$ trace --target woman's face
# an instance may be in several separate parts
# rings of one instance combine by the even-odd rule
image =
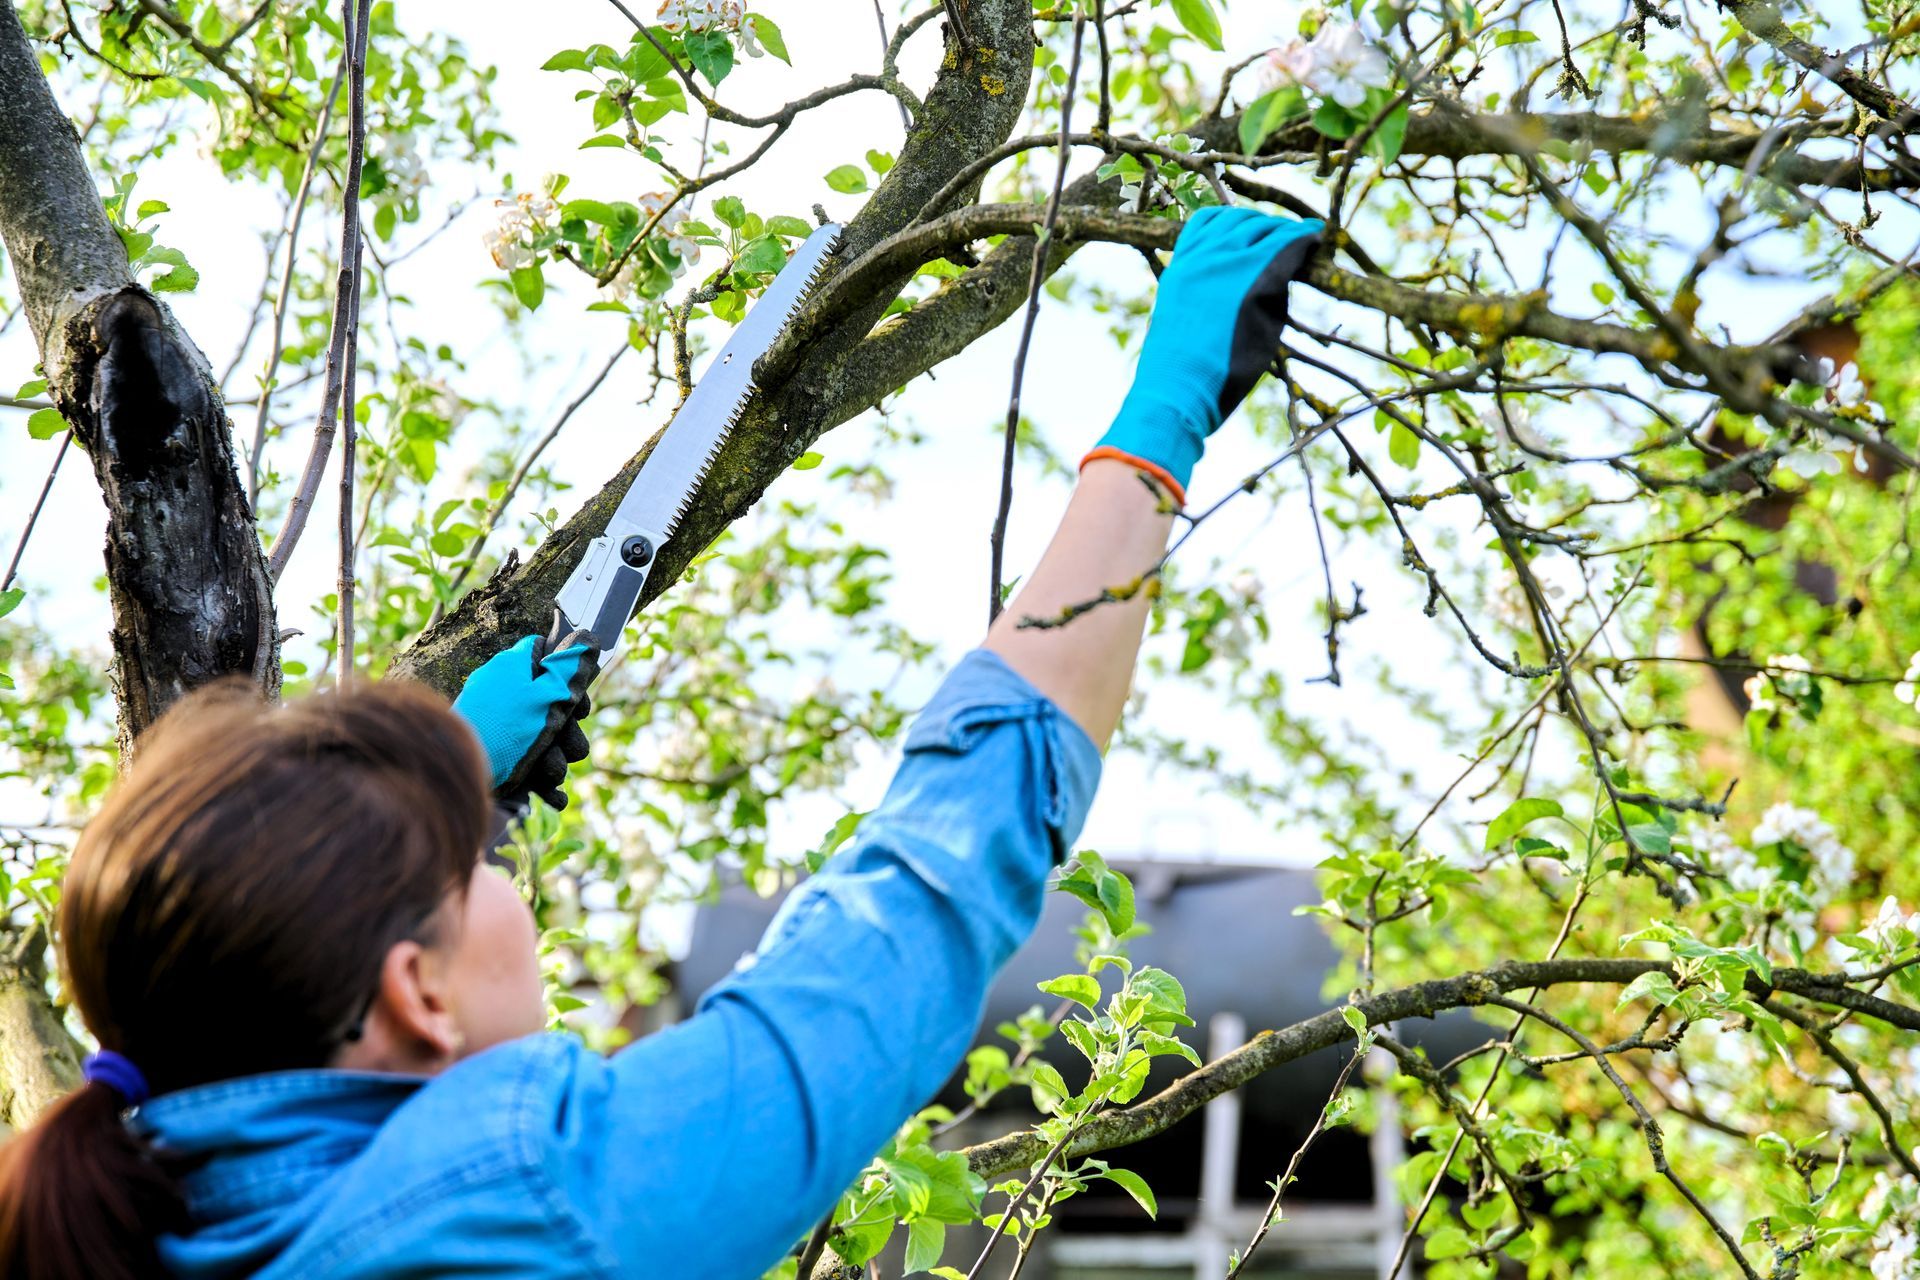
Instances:
[[[537,953],[537,932],[532,912],[506,873],[482,859],[473,872],[459,923],[448,938],[445,975],[449,1008],[463,1037],[463,1053],[468,1054],[541,1030],[545,1024],[544,994]]]

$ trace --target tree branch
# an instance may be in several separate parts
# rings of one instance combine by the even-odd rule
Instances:
[[[1209,1101],[1274,1068],[1353,1038],[1354,1033],[1337,1007],[1280,1030],[1263,1032],[1244,1046],[1193,1071],[1149,1099],[1089,1121],[1064,1155],[1071,1159],[1144,1140],[1171,1127]],[[1443,1010],[1489,1005],[1509,992],[1572,984],[1622,985],[1649,971],[1674,972],[1669,962],[1629,958],[1577,958],[1527,962],[1507,962],[1485,969],[1384,992],[1354,1002],[1372,1027],[1414,1018],[1429,1018]],[[1899,1028],[1920,1031],[1920,1011],[1870,996],[1847,986],[1841,976],[1775,968],[1771,988],[1749,975],[1748,990],[1763,998],[1776,990],[1856,1009]],[[1030,1165],[1045,1153],[1045,1145],[1033,1131],[1025,1130],[965,1148],[973,1172],[989,1179]]]

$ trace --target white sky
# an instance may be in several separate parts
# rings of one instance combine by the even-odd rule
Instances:
[[[999,445],[1016,325],[1007,325],[911,388],[892,407],[928,434],[925,447],[891,455],[897,500],[881,511],[859,503],[860,535],[893,551],[892,613],[955,659],[978,639],[984,620],[988,532],[997,496]],[[488,213],[482,207],[397,272],[397,285],[420,305],[409,327],[465,351],[472,370],[462,389],[476,398],[493,396],[539,430],[617,343],[624,318],[581,312],[589,291],[561,266],[525,350],[516,352],[478,283],[497,275],[478,239]],[[412,28],[457,31],[478,63],[497,63],[496,100],[504,127],[520,139],[501,159],[523,190],[554,169],[574,175],[568,195],[633,199],[639,166],[615,150],[576,150],[588,123],[572,96],[586,77],[539,72],[539,63],[564,44],[626,43],[631,29],[601,0],[560,0],[545,7],[538,38],[456,0],[398,0],[397,19]],[[1315,610],[1321,575],[1303,499],[1273,514],[1244,501],[1207,526],[1182,556],[1190,580],[1217,556],[1222,580],[1248,565],[1263,578],[1276,631],[1268,656],[1290,674],[1289,705],[1332,726],[1344,721],[1396,744],[1428,786],[1443,782],[1454,766],[1398,708],[1353,678],[1343,690],[1305,682],[1325,669]],[[219,369],[230,358],[261,276],[260,236],[279,216],[266,193],[232,186],[188,147],[142,172],[141,195],[170,203],[160,240],[183,249],[204,275],[198,292],[172,300],[179,317]],[[1150,773],[1138,759],[1115,756],[1082,846],[1313,862],[1326,852],[1314,832],[1287,828],[1285,813],[1251,814],[1186,777]],[[1062,452],[1073,458],[1098,437],[1120,400],[1131,370],[1092,310],[1048,302],[1042,312],[1025,389],[1024,408]],[[77,450],[67,461],[22,569],[30,615],[70,641],[105,648],[107,604],[88,584],[99,572],[104,513],[90,472]],[[863,93],[808,114],[758,167],[729,187],[757,210],[802,215],[817,200],[838,218],[854,213],[861,198],[831,193],[821,175],[873,147],[896,150],[901,122],[891,98]],[[721,98],[740,110],[764,109],[879,62],[870,0],[768,0],[762,7],[783,26],[795,67],[764,58],[727,83]],[[1346,554],[1336,566],[1336,581],[1361,583],[1371,614],[1346,632],[1343,665],[1353,676],[1438,626],[1415,613],[1425,594],[1386,546]],[[639,361],[627,361],[549,453],[558,473],[589,493],[658,425],[658,410],[632,407],[641,383]],[[1254,725],[1205,696],[1163,685],[1150,710],[1156,725],[1218,743],[1233,759],[1268,760]],[[28,439],[19,414],[0,410],[0,551],[8,554],[55,447]],[[312,626],[309,603],[332,586],[330,483],[280,592],[282,625]],[[1067,490],[1023,475],[1009,540],[1011,572],[1023,572],[1042,548]],[[1191,489],[1200,504],[1225,491],[1269,454],[1232,423],[1217,438]],[[1228,20],[1228,48],[1257,49],[1291,29],[1296,7],[1238,4]],[[1074,272],[1124,290],[1145,287],[1145,270],[1133,252],[1093,246],[1074,259]],[[825,802],[801,806],[773,846],[786,853],[812,845],[839,810]],[[30,377],[35,357],[23,322],[0,339],[0,381],[7,391]],[[830,461],[865,457],[874,435],[870,417],[841,426],[817,446]],[[903,68],[908,83],[925,86],[940,46],[936,23],[910,44]],[[771,494],[834,501],[826,467],[781,478]],[[1787,289],[1744,288],[1744,334],[1759,328],[1753,315],[1790,311]],[[864,808],[879,796],[888,761],[876,759],[847,791]],[[295,472],[308,442],[300,426],[277,446],[280,470]],[[1443,671],[1399,671],[1400,679],[1446,689]],[[24,815],[0,791],[0,822]],[[1309,316],[1325,304],[1316,297],[1295,302]],[[435,191],[445,206],[471,189]],[[338,234],[323,218],[307,235]]]

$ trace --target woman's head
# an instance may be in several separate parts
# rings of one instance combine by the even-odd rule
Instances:
[[[264,1071],[335,1066],[432,1073],[464,1054],[540,1028],[543,1018],[532,918],[508,882],[480,859],[490,824],[487,765],[472,732],[434,693],[402,685],[375,685],[273,708],[239,685],[206,688],[185,700],[140,740],[132,766],[78,840],[59,912],[62,967],[74,1003],[101,1046],[130,1058],[156,1093]],[[124,1133],[109,1087],[95,1082],[64,1102],[6,1151],[0,1178],[0,1272],[10,1275],[136,1274],[138,1265],[115,1271],[97,1250],[125,1229],[128,1243],[170,1212],[164,1179]]]

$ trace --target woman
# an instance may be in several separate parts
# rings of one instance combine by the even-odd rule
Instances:
[[[1047,874],[1078,834],[1126,694],[1147,608],[1145,592],[1052,630],[1018,628],[1137,576],[1157,559],[1205,441],[1274,357],[1289,283],[1311,251],[1318,225],[1212,208],[1195,216],[1165,277],[1135,383],[1115,423],[1092,453],[1053,543],[985,644],[957,666],[910,730],[898,776],[856,841],[788,899],[751,963],[706,994],[693,1017],[605,1060],[545,1024],[533,923],[510,881],[484,863],[490,785],[526,785],[541,744],[577,704],[583,655],[531,656],[526,642],[480,668],[452,713],[428,691],[389,684],[270,709],[234,689],[204,690],[162,720],[75,849],[59,922],[68,990],[103,1051],[88,1061],[87,1083],[6,1148],[0,1173],[0,1270],[33,1280],[173,1276],[756,1276],[778,1260],[964,1056],[992,976],[1036,923]]]

